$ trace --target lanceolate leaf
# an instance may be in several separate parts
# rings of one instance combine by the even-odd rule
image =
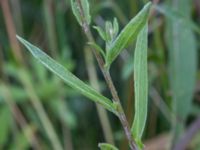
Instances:
[[[86,84],[79,79],[70,72],[65,68],[50,57],[38,48],[22,38],[18,36],[17,35],[18,40],[23,44],[24,44],[27,49],[31,52],[33,56],[39,60],[43,65],[62,79],[71,87],[75,89],[81,93],[95,102],[96,102],[102,105],[103,107],[116,114],[115,108],[112,102],[108,99]]]
[[[117,150],[119,149],[114,146],[110,144],[106,143],[99,143],[99,145],[98,145],[101,150]]]
[[[147,46],[148,42],[147,38],[148,32],[148,28],[147,23],[143,28],[139,34],[137,39],[135,52],[134,57],[134,78],[135,98],[135,113],[134,120],[131,131],[132,131],[132,134],[139,147],[142,149],[142,144],[141,139],[144,129],[146,121],[147,116],[148,92],[148,86],[147,67]]]
[[[134,41],[134,40],[137,36],[140,31],[144,26],[148,18],[149,11],[151,4],[151,2],[148,2],[141,11],[127,24],[118,36],[111,46],[108,51],[108,53],[106,57],[106,67],[109,67],[111,64],[124,48],[126,48],[130,43]]]
[[[106,40],[106,34],[102,28],[98,26],[94,26],[93,28],[97,30],[98,34],[100,35],[103,40]]]
[[[88,0],[71,0],[71,4],[73,13],[75,16],[80,25],[83,26],[84,22],[87,22],[87,24],[90,24],[91,20],[91,18],[89,10],[89,5]]]
[[[96,50],[101,53],[104,58],[105,58],[105,53],[101,47],[95,43],[91,42],[87,43]]]

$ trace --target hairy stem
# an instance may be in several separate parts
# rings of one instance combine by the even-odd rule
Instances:
[[[102,57],[99,53],[99,52],[93,49],[92,50],[97,60],[99,66],[102,72],[108,86],[113,98],[113,103],[114,101],[117,105],[117,107],[118,117],[122,125],[127,139],[128,139],[131,150],[136,150],[138,149],[136,144],[131,134],[130,126],[129,125],[125,114],[120,101],[118,94],[114,85],[111,77],[110,74],[109,70],[105,69],[104,66],[105,65],[104,61]],[[87,21],[85,19],[82,6],[80,0],[77,0],[78,6],[79,4],[80,11],[81,17],[82,15],[82,20],[83,24],[82,27],[87,38],[89,42],[95,42],[88,24],[87,25]]]

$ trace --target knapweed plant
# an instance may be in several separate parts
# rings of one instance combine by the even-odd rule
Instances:
[[[86,0],[71,0],[72,11],[86,36],[90,49],[93,53],[96,59],[104,77],[110,91],[112,98],[108,98],[99,93],[97,90],[86,84],[60,64],[54,60],[37,47],[31,44],[22,38],[17,36],[18,40],[31,52],[33,56],[37,59],[46,67],[62,79],[72,88],[76,90],[96,103],[100,104],[102,107],[115,114],[119,119],[123,128],[131,150],[139,150],[144,148],[143,144],[141,140],[145,125],[147,116],[147,108],[148,82],[147,65],[148,25],[148,18],[151,2],[147,3],[141,11],[119,32],[119,28],[117,19],[115,17],[112,22],[108,21],[105,24],[105,29],[98,26],[94,26],[91,28],[91,19],[89,6],[89,2]],[[112,63],[124,49],[136,40],[136,45],[134,55],[134,74],[135,112],[133,124],[129,125],[127,118],[122,107],[121,102],[113,82],[109,71]],[[105,48],[100,47],[94,39],[92,34],[91,29],[94,29],[98,32],[99,36],[105,41]],[[105,143],[100,143],[99,145],[100,149],[105,150],[116,150],[117,148],[111,144]]]

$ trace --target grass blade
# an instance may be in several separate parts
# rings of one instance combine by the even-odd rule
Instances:
[[[81,93],[95,102],[96,102],[102,105],[103,107],[116,114],[115,108],[112,102],[108,99],[86,84],[79,79],[70,72],[65,68],[47,55],[38,48],[35,46],[31,44],[22,38],[18,36],[17,35],[18,40],[23,44],[24,44],[27,49],[31,52],[33,56],[39,60],[43,65],[62,79],[71,87],[75,89]]]
[[[134,80],[135,86],[135,112],[134,121],[131,130],[132,130],[132,134],[138,145],[142,150],[142,148],[143,146],[141,142],[141,138],[143,133],[146,121],[147,115],[148,94],[148,85],[147,66],[147,45],[148,41],[147,38],[148,32],[148,28],[147,24],[146,24],[139,34],[137,39],[135,52],[134,59]]]
[[[106,67],[110,68],[109,67],[111,64],[125,47],[127,47],[137,36],[140,31],[144,26],[148,18],[149,11],[151,4],[151,2],[148,2],[141,11],[127,24],[121,32],[113,43],[111,47],[109,48],[108,53],[106,57]]]

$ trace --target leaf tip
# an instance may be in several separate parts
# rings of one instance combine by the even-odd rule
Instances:
[[[22,38],[18,35],[16,33],[16,37],[20,42]]]

